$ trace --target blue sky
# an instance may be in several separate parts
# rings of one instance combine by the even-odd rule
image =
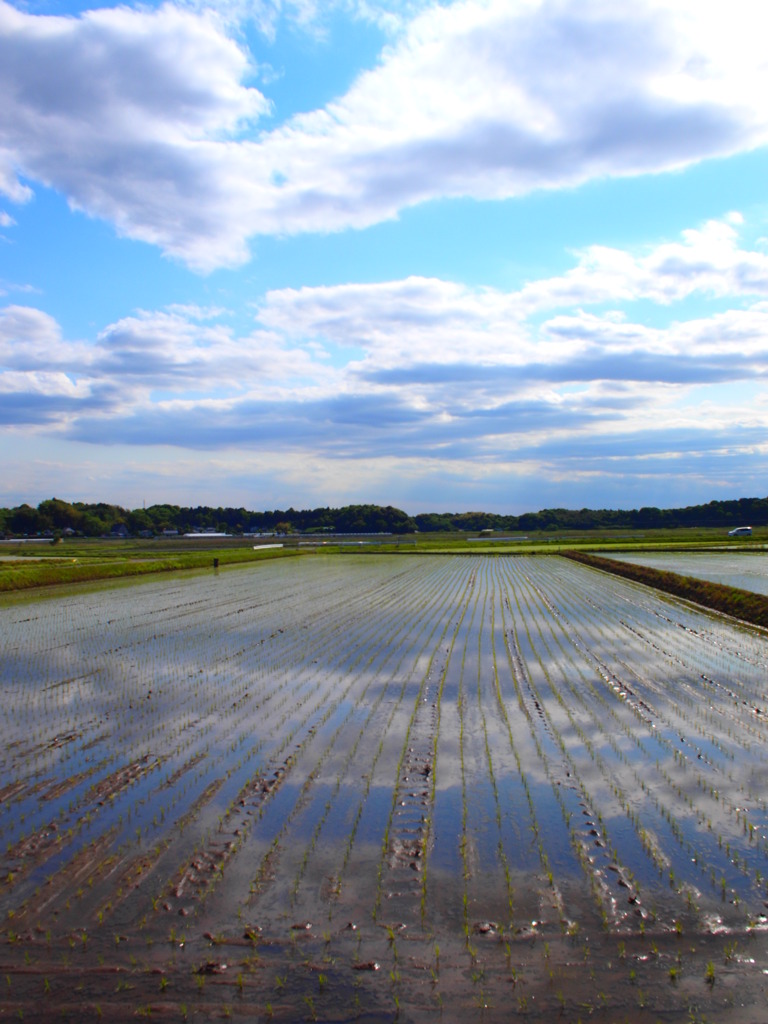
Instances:
[[[375,502],[417,511],[481,509],[516,513],[546,507],[666,507],[766,493],[768,453],[768,72],[756,2],[695,0],[504,0],[208,0],[116,5],[75,0],[0,0],[0,506],[57,498],[92,501],[241,505],[254,509]]]

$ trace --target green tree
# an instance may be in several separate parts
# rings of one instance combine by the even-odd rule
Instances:
[[[8,527],[13,534],[32,535],[50,527],[50,521],[41,516],[38,510],[25,503],[11,510],[8,520]]]
[[[68,528],[80,530],[83,517],[83,513],[77,508],[68,502],[55,498],[40,502],[38,506],[38,512],[51,523],[54,529],[61,530]]]

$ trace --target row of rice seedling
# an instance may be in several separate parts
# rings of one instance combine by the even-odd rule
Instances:
[[[258,815],[259,840],[262,846],[269,842],[266,854],[272,864],[279,850],[275,842],[291,826],[308,817],[315,822],[312,846],[317,842],[319,809],[323,800],[308,797],[322,792],[322,775],[338,741],[357,716],[357,709],[371,686],[371,662],[378,647],[386,647],[371,618],[358,622],[358,631],[336,638],[345,651],[343,664],[338,665],[332,650],[322,659],[312,658],[312,673],[322,676],[323,683],[312,702],[305,706],[295,730],[286,729],[286,723],[277,731],[283,741],[279,750],[280,756],[293,747],[297,747],[286,765],[278,768],[274,783],[264,781],[259,788]],[[248,844],[248,827],[238,802],[222,816],[221,829],[241,833],[236,848]],[[292,795],[297,790],[288,783],[295,775],[301,783],[298,798]],[[389,597],[390,610],[378,609],[384,620],[393,613],[394,603]],[[335,676],[341,681],[340,687],[328,690]],[[295,741],[305,734],[307,740],[297,746]],[[290,843],[292,852],[300,848],[300,843]],[[307,826],[299,824],[299,834],[307,832]],[[246,813],[254,809],[252,799],[246,808]],[[316,666],[322,660],[322,673]],[[355,627],[351,619],[347,625]]]
[[[422,670],[413,693],[410,714],[402,735],[397,737],[392,752],[398,751],[389,812],[381,843],[381,854],[377,871],[378,885],[374,914],[378,915],[384,900],[389,918],[413,917],[418,906],[423,927],[424,898],[431,845],[434,840],[433,824],[436,813],[436,788],[440,767],[439,748],[447,673],[464,624],[467,608],[471,601],[475,580],[470,567],[466,565],[452,575],[450,600],[444,601],[427,639],[428,647],[420,659]],[[410,869],[419,877],[404,879]]]
[[[723,811],[721,789],[739,788],[726,759],[722,768],[715,758],[718,751],[710,745],[709,753],[702,749],[704,728],[697,706],[689,704],[692,714],[687,713],[685,699],[678,703],[670,698],[670,690],[676,695],[683,686],[693,686],[698,675],[694,652],[690,652],[690,664],[687,669],[681,659],[658,658],[659,643],[646,644],[635,652],[631,649],[637,638],[637,630],[629,630],[622,639],[621,656],[602,647],[594,663],[605,666],[612,656],[613,669],[605,673],[608,692],[625,706],[633,706],[642,728],[632,733],[645,762],[641,769],[645,777],[639,780],[636,768],[631,768],[639,782],[641,792],[647,793],[665,817],[675,840],[689,856],[679,858],[676,876],[678,883],[688,880],[692,885],[701,884],[701,876],[717,874],[718,886],[723,876],[721,863],[712,863],[714,844],[710,835],[713,811],[709,805],[713,802]],[[579,621],[582,651],[592,654],[605,637],[586,634],[588,616],[582,615]],[[661,779],[668,796],[662,799],[660,787],[650,785],[649,771]],[[668,630],[659,638],[669,647],[678,630],[670,634]],[[681,753],[680,748],[686,746],[702,756]],[[640,814],[646,829],[650,815],[647,810]],[[653,621],[642,623],[648,637]],[[717,772],[717,789],[708,777]],[[711,720],[713,710],[707,700],[708,714]],[[614,618],[625,626],[620,614]],[[602,588],[603,601],[609,588]],[[740,833],[744,826],[734,822]],[[572,614],[579,614],[578,605]],[[757,845],[753,840],[751,853]],[[656,682],[648,677],[655,674]],[[715,862],[723,860],[715,855]]]
[[[610,720],[606,722],[607,732],[603,726],[611,699],[620,709],[626,706],[626,690],[616,687],[614,678],[609,681],[614,685],[606,686],[607,699],[597,701],[591,734],[583,733],[584,727],[589,725],[589,717],[579,724],[581,713],[579,709],[583,696],[595,695],[595,683],[603,682],[599,659],[594,659],[583,643],[583,638],[575,637],[572,630],[566,626],[565,632],[557,642],[559,631],[555,622],[562,624],[562,617],[551,599],[557,589],[550,563],[535,562],[527,568],[540,570],[542,587],[538,593],[545,598],[543,604],[551,616],[539,616],[538,621],[545,633],[549,631],[552,639],[547,650],[541,652],[540,667],[551,674],[554,666],[572,643],[573,656],[566,659],[561,677],[549,697],[557,703],[565,702],[566,715],[576,733],[580,734],[586,750],[595,749],[596,761],[601,761],[594,743],[603,744],[604,749],[610,749],[612,740]],[[584,813],[588,813],[595,820],[598,827],[593,830],[595,842],[606,845],[611,851],[611,870],[624,881],[633,900],[635,899],[635,881],[632,869],[622,869],[622,861],[633,866],[637,863],[637,851],[644,846],[623,829],[616,817],[610,822],[607,818],[608,806],[603,802],[605,794],[594,790],[593,773],[587,769],[585,758],[578,756],[578,746],[565,730],[556,725],[555,729],[561,736],[563,753],[571,763],[571,775],[576,774],[585,799]],[[613,745],[616,763],[612,768],[604,759],[600,767],[611,792],[622,807],[628,822],[632,824],[635,835],[645,839],[648,807],[637,802],[636,794],[649,792],[643,777],[634,772],[627,780],[627,770],[620,767],[630,748],[626,743],[621,746]],[[664,899],[665,919],[674,926],[675,934],[680,934],[685,913],[691,906],[692,888],[681,886],[673,871],[684,873],[687,861],[697,862],[702,856],[687,838],[683,846],[663,854],[667,868],[672,863],[670,882],[680,897],[669,906],[669,901]],[[616,618],[601,589],[593,595],[597,617],[610,629]],[[567,592],[578,614],[585,597],[589,600],[588,589],[583,578],[571,580]],[[741,918],[741,923],[751,929],[765,919],[753,889],[751,911]],[[654,791],[653,800],[674,826],[676,799],[680,798],[679,790],[672,789],[674,796],[669,800],[660,800]],[[638,715],[632,727],[635,731],[646,732],[651,743],[655,743],[656,735],[645,717],[641,702],[637,702]],[[716,916],[705,916],[698,919],[700,929],[718,928]],[[594,852],[583,864],[589,875],[596,860]],[[649,852],[658,853],[658,844],[655,837],[645,848]],[[663,779],[667,768],[657,755],[656,760]],[[546,713],[547,706],[538,693],[539,706]],[[585,661],[594,674],[592,682],[589,672],[583,672]],[[644,931],[645,918],[639,918],[640,932]],[[658,907],[653,906],[651,921],[655,918]],[[604,734],[604,740],[599,739],[601,728]],[[567,819],[573,821],[572,815],[568,810]],[[530,667],[532,661],[528,659],[525,667]],[[617,844],[622,854],[617,857]],[[633,758],[629,763],[634,767],[636,762]],[[555,721],[557,716],[553,715],[549,721]],[[606,831],[606,824],[610,825],[610,831]],[[632,742],[638,738],[633,733]],[[563,793],[566,787],[558,787]]]
[[[318,733],[313,744],[316,754],[308,747],[301,755],[304,760],[317,755],[317,760],[311,768],[301,770],[312,782],[311,799],[296,802],[289,816],[280,816],[280,847],[269,851],[272,866],[279,856],[283,887],[294,871],[289,894],[280,886],[271,886],[269,900],[277,905],[283,904],[311,916],[318,911],[316,885],[310,884],[307,892],[301,881],[311,873],[312,862],[319,857],[325,868],[329,858],[321,838],[331,832],[330,850],[337,846],[340,836],[351,835],[350,805],[363,799],[368,786],[363,776],[370,776],[371,760],[382,750],[384,729],[402,700],[403,686],[397,678],[407,651],[415,649],[419,634],[415,621],[402,615],[402,600],[392,600],[391,607],[374,621],[364,618],[366,631],[357,647],[357,658],[346,674],[356,682],[354,697],[345,695],[346,713],[331,734],[324,737]],[[334,875],[337,899],[343,885],[343,870]],[[414,597],[420,597],[419,583],[414,580]],[[259,894],[252,903],[265,903],[264,894]],[[362,813],[359,802],[355,818]],[[393,711],[388,712],[385,706],[393,704]],[[343,824],[335,825],[338,817]]]
[[[606,783],[633,827],[637,828],[637,815],[629,798],[641,781],[634,772],[635,746],[644,752],[644,747],[635,730],[636,722],[621,717],[622,703],[616,707],[598,688],[605,669],[600,661],[590,659],[582,641],[568,629],[562,614],[545,596],[540,594],[544,603],[561,624],[565,625],[571,648],[553,630],[552,639],[558,653],[555,660],[564,662],[559,679],[558,698],[562,703],[566,694],[573,699],[566,707],[566,712],[591,759],[601,770],[604,787]],[[630,870],[632,877],[643,881],[652,880],[653,874],[643,870],[642,862],[635,859]],[[641,843],[660,872],[665,862],[654,859],[656,847]],[[617,779],[628,771],[632,772],[633,780],[629,787],[620,788]],[[630,834],[628,855],[637,845],[637,837]],[[614,829],[623,827],[617,810]],[[607,808],[602,808],[599,818],[608,817]],[[584,656],[584,661],[573,659],[576,652]],[[594,823],[590,823],[589,835],[598,834],[593,831]],[[619,873],[619,880],[627,881],[624,874]],[[636,894],[633,886],[633,899],[637,905]],[[619,872],[616,864],[612,863],[613,870]],[[649,742],[656,742],[653,734]],[[606,845],[604,837],[599,843]],[[550,596],[555,592],[550,587]]]
[[[627,745],[622,749],[612,731],[605,728],[605,714],[612,711],[610,704],[589,708],[590,687],[570,684],[567,672],[558,690],[560,700],[570,696],[567,711],[592,760],[600,770],[602,778],[598,777],[592,785],[592,800],[601,807],[601,818],[609,823],[609,834],[602,837],[602,844],[611,847],[613,878],[630,889],[630,900],[642,926],[647,918],[647,908],[641,909],[637,888],[640,879],[645,883],[650,881],[648,868],[637,855],[642,849],[662,874],[667,863],[659,854],[659,843],[644,842],[647,828],[655,826],[657,836],[665,833],[664,814],[656,821],[646,807],[641,815],[635,808],[637,786],[644,792],[644,781],[636,774],[635,753],[629,758]],[[577,723],[574,713],[581,706],[588,715],[595,713],[593,723],[587,718],[585,725],[589,734]],[[674,822],[670,822],[671,837],[679,842],[679,833]],[[655,795],[652,800],[658,810],[662,810]],[[568,749],[574,754],[576,746],[571,742]],[[652,902],[651,915],[655,919],[656,913]],[[628,738],[636,738],[629,731]],[[622,822],[622,812],[627,820]],[[629,916],[625,910],[624,919]]]
[[[320,769],[328,771],[324,764],[333,754],[337,739],[340,750],[344,750],[345,740],[339,740],[342,726],[359,727],[357,707],[369,689],[373,677],[378,688],[382,686],[378,668],[371,664],[374,657],[386,658],[392,654],[391,644],[381,638],[387,635],[378,630],[370,615],[360,615],[360,620],[369,635],[365,643],[354,643],[350,645],[357,651],[353,663],[348,664],[340,679],[344,688],[334,693],[331,704],[325,697],[323,721],[320,728],[315,728],[311,742],[292,758],[291,772],[281,773],[282,781],[294,773],[317,782],[316,789],[321,783],[322,777]],[[274,816],[267,806],[259,807],[260,833],[267,837],[269,829],[268,818],[274,817],[280,831],[286,827],[285,808]],[[344,710],[329,743],[333,714],[338,705]],[[315,812],[307,802],[300,806],[294,805],[293,818],[303,811]],[[302,765],[312,756],[313,749],[319,758],[313,768],[306,768]],[[355,700],[350,699],[350,680],[362,688],[356,691]],[[393,607],[392,614],[394,626],[397,614]],[[357,665],[358,679],[353,673]],[[352,638],[347,634],[347,646]],[[376,655],[377,648],[381,648],[380,655]]]
[[[684,716],[684,722],[693,726],[693,742],[686,737],[679,741],[686,763],[696,760],[721,771],[732,784],[743,785],[749,781],[743,777],[738,783],[736,777],[742,765],[754,767],[753,751],[759,755],[767,731],[758,707],[765,694],[765,665],[759,655],[751,660],[747,653],[756,635],[744,630],[730,632],[738,638],[739,650],[726,651],[728,632],[724,632],[725,646],[708,625],[716,625],[716,619],[704,619],[697,629],[687,624],[683,616],[690,615],[684,608],[675,625],[665,614],[663,620],[676,627],[665,633],[663,645],[653,644],[654,651],[665,655],[676,673],[674,695],[681,694],[678,711]],[[701,670],[702,666],[722,676],[722,684]],[[708,665],[714,649],[722,667]],[[753,793],[750,798],[764,804],[760,794]],[[696,666],[692,675],[690,665]]]
[[[387,824],[383,819],[381,801],[369,798],[372,780],[386,779],[386,793],[391,794],[393,771],[399,773],[403,766],[403,734],[392,726],[411,707],[411,741],[418,731],[416,724],[424,704],[425,680],[429,678],[431,658],[424,658],[430,639],[442,617],[447,595],[432,575],[426,595],[421,595],[417,578],[401,597],[399,613],[388,623],[385,618],[377,620],[381,635],[389,638],[388,649],[372,661],[368,645],[361,649],[367,654],[366,665],[380,692],[364,718],[356,711],[359,701],[353,706],[346,726],[321,753],[318,771],[303,772],[312,785],[275,819],[280,828],[261,865],[259,882],[242,914],[243,920],[279,919],[280,909],[323,930],[325,951],[350,935],[349,919],[358,920],[361,908],[376,909],[375,860],[370,857],[374,846],[365,839],[378,815],[382,847],[388,849],[387,870],[399,852],[398,800]],[[341,863],[336,869],[340,835],[334,834],[322,842],[336,820],[345,818],[345,802],[348,836]],[[346,919],[340,940],[332,920]],[[312,934],[311,927],[303,937],[297,949],[303,950]],[[257,828],[264,843],[266,818]],[[359,698],[364,699],[370,687],[370,678]],[[407,603],[418,605],[409,616]],[[360,868],[368,866],[364,884]],[[226,885],[216,894],[218,903]],[[248,843],[241,856],[248,856]],[[361,771],[362,784],[355,779]]]
[[[436,578],[432,573],[426,582],[428,589],[416,604],[412,618],[402,618],[403,639],[399,657],[393,669],[393,681],[400,682],[400,688],[384,719],[372,735],[380,737],[376,746],[366,745],[373,756],[362,774],[365,784],[355,811],[353,827],[349,833],[342,863],[335,875],[340,886],[331,908],[333,919],[341,920],[360,903],[359,885],[345,884],[345,874],[359,880],[364,874],[371,850],[379,854],[376,870],[377,886],[373,907],[374,915],[381,904],[387,859],[401,867],[420,859],[420,866],[425,865],[429,838],[429,812],[417,811],[424,827],[418,836],[400,836],[395,821],[399,808],[417,806],[431,809],[435,772],[435,743],[439,728],[440,689],[443,680],[439,654],[448,632],[456,580],[445,564]],[[395,726],[397,719],[403,719],[407,709],[409,726],[404,738]],[[372,789],[377,796],[369,800]],[[347,889],[352,898],[347,900]]]
[[[463,876],[462,925],[469,962],[468,968],[479,1006],[486,1002],[487,977],[498,974],[502,939],[506,944],[506,968],[514,980],[514,969],[509,961],[509,939],[515,932],[515,890],[510,869],[511,859],[519,869],[517,857],[523,823],[500,792],[496,771],[505,773],[512,765],[505,756],[503,737],[488,721],[496,722],[497,666],[495,624],[497,603],[500,597],[494,573],[495,563],[486,562],[478,573],[478,590],[475,616],[476,628],[462,660],[462,689],[460,695],[460,738],[462,786],[462,828],[461,845]],[[518,826],[514,844],[507,847],[508,831],[505,820]],[[536,823],[534,818],[528,835],[522,837],[524,843],[531,844]]]
[[[182,752],[188,756],[206,755],[201,766],[195,774],[189,796],[190,801],[194,800],[195,794],[203,790],[213,775],[222,775],[215,756],[208,757],[207,753],[213,742],[222,748],[221,734],[234,727],[235,722],[242,723],[242,712],[227,715],[228,702],[223,701],[218,688],[211,691],[211,704],[208,708],[199,706],[206,701],[208,689],[212,686],[209,679],[201,685],[198,677],[203,674],[199,669],[191,685],[182,667],[181,680],[179,680],[178,659],[171,654],[164,669],[171,678],[158,680],[157,673],[152,678],[155,696],[159,693],[165,699],[156,702],[155,706],[159,711],[149,710],[152,706],[150,700],[139,706],[143,721],[142,734],[140,738],[126,734],[126,718],[130,725],[132,697],[129,691],[127,698],[123,693],[123,703],[128,705],[128,715],[125,708],[113,709],[113,718],[116,719],[110,745],[115,744],[118,750],[139,752],[146,749],[144,738],[148,732],[152,736],[152,730],[146,726],[154,714],[163,722],[180,713],[179,703],[183,706],[193,700],[196,705],[192,728],[187,727],[185,731],[194,739],[194,744],[191,748],[180,742],[175,751],[172,745],[168,758],[173,764]],[[135,622],[130,620],[128,632],[120,644],[114,645],[118,650],[114,650],[109,643],[110,637],[105,637],[107,649],[104,656],[119,657],[118,669],[124,665],[123,657],[126,649],[133,644],[134,650],[142,644],[143,640]],[[198,652],[198,659],[195,664],[207,664],[215,660],[217,649],[222,643],[226,646],[226,638],[218,644],[211,644],[213,651],[206,648]],[[140,814],[140,807],[136,807],[135,803],[124,812],[125,828],[134,827],[134,823]],[[83,817],[82,801],[72,804],[71,797],[67,810],[74,819]],[[271,700],[274,704],[274,697],[281,687],[281,682],[275,687],[267,688],[262,704],[267,704]],[[99,765],[103,772],[103,767],[114,761],[116,754],[114,748]],[[115,801],[111,801],[109,809],[113,817],[119,817],[119,810],[115,805]],[[111,690],[120,682],[119,678],[115,680],[115,673],[110,674]],[[190,646],[194,649],[198,647],[194,633],[190,637]],[[183,803],[175,808],[171,806],[167,810],[174,810],[179,813],[185,810]],[[198,615],[204,610],[208,602],[198,602]],[[179,691],[180,701],[174,701],[174,690]],[[295,695],[295,688],[288,706],[292,708]],[[188,621],[190,612],[188,606],[183,613]],[[281,606],[276,609],[282,617],[285,608]],[[173,735],[165,736],[167,742],[173,743]],[[266,709],[262,706],[258,708],[262,716]],[[96,649],[96,636],[90,640]],[[241,737],[247,735],[247,731],[240,729]],[[252,643],[252,648],[259,649],[261,645]],[[135,738],[139,740],[138,744],[134,743],[132,748],[131,741]],[[59,624],[54,616],[54,625],[57,629]],[[24,811],[18,816],[23,822]],[[227,701],[234,691],[229,690]],[[335,590],[339,603],[338,586]],[[142,615],[147,619],[146,612],[142,610]],[[51,813],[50,808],[46,808],[47,815]],[[48,671],[56,671],[55,665]],[[102,810],[100,815],[105,816],[106,812]],[[252,679],[245,685],[252,685]],[[237,577],[238,583],[243,577]],[[103,628],[99,634],[104,635]],[[276,733],[280,734],[279,726]],[[236,694],[243,689],[240,687]],[[151,624],[151,617],[147,620]],[[102,642],[102,649],[106,646]],[[282,719],[278,719],[278,726]],[[169,765],[169,778],[171,772]],[[176,678],[173,678],[174,670]]]
[[[547,874],[551,885],[554,873],[567,883],[577,871],[573,862],[574,857],[586,875],[604,924],[617,917],[616,898],[610,890],[606,868],[608,859],[616,858],[606,823],[617,800],[606,780],[587,770],[587,765],[595,763],[597,754],[577,710],[566,700],[562,691],[567,684],[568,674],[548,643],[555,644],[549,628],[552,624],[524,572],[514,580],[514,593],[517,610],[525,625],[519,698],[526,705],[527,717],[543,755],[543,766],[560,813],[558,820],[553,809],[545,836]],[[566,891],[562,919],[570,922],[576,915],[568,906]],[[619,868],[618,879],[624,879],[625,872]]]
[[[735,942],[759,943],[767,867],[760,780],[764,771],[765,639],[637,586],[553,557],[314,557],[77,598],[64,613],[56,601],[12,610],[0,647],[0,688],[14,709],[2,726],[0,827],[6,848],[1,892],[12,1012],[31,1008],[45,970],[46,990],[66,1010],[68,971],[81,971],[92,1000],[164,1016],[347,1018],[366,1011],[378,1019],[427,1019],[440,1013],[508,1020],[510,1013],[651,1020],[703,1000],[713,1020],[728,1006],[729,973],[755,987],[758,968],[737,959]]]

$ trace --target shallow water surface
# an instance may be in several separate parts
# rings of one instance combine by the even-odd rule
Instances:
[[[0,1014],[26,1019],[297,1020],[510,1019],[753,1020],[765,1005],[768,860],[766,636],[640,587],[555,557],[362,555],[289,561],[3,609],[0,645],[0,826],[5,995]]]

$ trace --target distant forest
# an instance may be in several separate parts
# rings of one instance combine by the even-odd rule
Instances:
[[[623,529],[639,530],[660,528],[754,526],[768,524],[768,497],[740,499],[674,509],[648,507],[632,510],[547,509],[518,516],[479,512],[429,512],[411,516],[391,506],[353,505],[335,509],[249,511],[244,508],[182,507],[166,504],[131,510],[104,503],[71,503],[54,498],[43,501],[35,508],[25,504],[0,510],[0,534],[8,537],[76,535],[93,537],[113,535],[152,536],[176,531],[180,534],[207,530],[234,534],[268,532],[291,533],[331,532],[340,533],[391,533],[498,530],[520,532]]]

